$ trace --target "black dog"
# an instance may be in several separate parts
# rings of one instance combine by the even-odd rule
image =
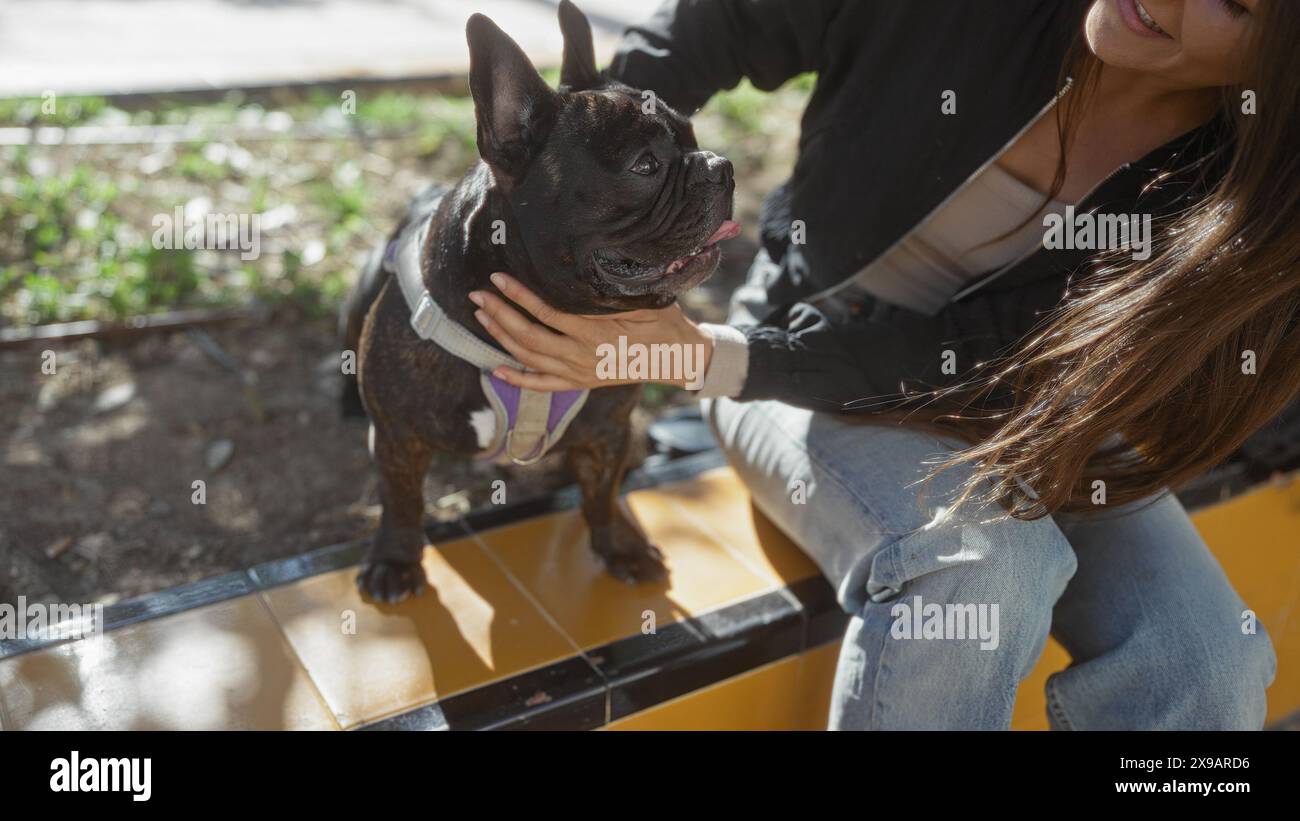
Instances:
[[[711,274],[721,257],[715,243],[738,230],[730,220],[734,182],[728,161],[698,148],[689,122],[670,108],[599,74],[586,16],[566,0],[559,13],[565,46],[559,91],[549,88],[517,44],[484,15],[473,15],[467,25],[480,160],[450,192],[431,191],[419,197],[383,253],[375,254],[345,308],[346,348],[357,351],[357,376],[344,400],[359,395],[371,420],[372,453],[379,471],[383,510],[380,528],[356,582],[373,600],[393,602],[423,591],[426,583],[419,561],[424,547],[422,481],[435,450],[479,457],[494,446],[519,460],[520,452],[496,428],[502,420],[482,369],[415,331],[412,289],[421,285],[440,312],[442,332],[454,322],[481,343],[499,350],[474,319],[469,291],[492,288],[488,276],[506,270],[558,310],[592,315],[664,306]],[[662,578],[665,572],[658,550],[647,542],[617,504],[618,487],[630,452],[630,415],[640,394],[638,385],[592,390],[555,443],[544,430],[542,443],[563,450],[580,486],[592,547],[612,576],[630,582]],[[402,277],[399,261],[404,248],[416,274]]]

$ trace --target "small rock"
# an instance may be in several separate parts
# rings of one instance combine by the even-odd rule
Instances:
[[[312,239],[306,243],[301,254],[301,261],[304,266],[310,266],[319,262],[325,258],[326,254],[326,248],[323,242],[317,239]]]
[[[111,386],[98,394],[92,406],[92,412],[96,414],[102,414],[111,412],[124,406],[134,398],[136,391],[135,382],[128,381]]]
[[[169,504],[162,500],[158,499],[151,502],[147,509],[148,515],[154,517],[165,517],[171,515],[173,509]]]
[[[261,231],[266,232],[275,230],[296,221],[298,216],[297,208],[290,204],[284,204],[271,209],[261,214],[260,227]]]
[[[149,176],[154,174],[171,164],[173,158],[172,153],[168,150],[163,150],[146,155],[140,159],[137,166],[140,173]]]
[[[462,516],[469,512],[471,508],[468,489],[463,489],[443,496],[435,502],[435,508],[438,513],[455,517]]]
[[[215,473],[227,465],[234,453],[234,444],[231,440],[222,438],[209,443],[205,453],[205,462],[209,471]]]

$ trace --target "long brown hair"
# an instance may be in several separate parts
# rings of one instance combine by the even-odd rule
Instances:
[[[956,504],[978,497],[998,501],[1014,518],[1033,519],[1058,511],[1094,510],[1095,481],[1103,482],[1108,507],[1133,502],[1196,477],[1229,455],[1300,393],[1300,95],[1294,48],[1300,40],[1300,13],[1277,0],[1265,0],[1254,12],[1259,15],[1240,86],[1225,90],[1216,120],[1226,128],[1217,176],[1204,198],[1161,224],[1149,261],[1099,257],[1073,284],[1059,307],[1006,360],[982,367],[973,380],[929,398],[949,407],[956,398],[961,410],[924,422],[977,442],[938,466],[937,472],[968,463],[973,469]],[[1057,108],[1062,158],[1049,199],[1060,192],[1073,117],[1084,104],[1099,63],[1077,50],[1070,67],[1076,80],[1070,102]],[[1009,389],[1014,401],[1004,411],[979,410],[982,397]],[[1254,91],[1260,113],[1243,113],[1243,90]]]

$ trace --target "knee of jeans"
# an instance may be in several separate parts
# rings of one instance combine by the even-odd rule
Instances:
[[[1199,623],[1181,623],[1178,628],[1181,634],[1192,634],[1192,640],[1149,641],[1144,655],[1164,668],[1161,678],[1170,689],[1170,706],[1180,705],[1200,717],[1197,727],[1226,729],[1257,729],[1263,726],[1267,709],[1266,690],[1276,676],[1277,658],[1271,640],[1263,625],[1245,618],[1240,621],[1234,619],[1207,618]]]
[[[874,601],[882,601],[902,592],[904,586],[932,576],[949,580],[945,587],[964,601],[998,602],[1016,612],[1048,613],[1077,569],[1077,559],[1067,539],[1049,518],[1027,521],[1007,518],[988,522],[933,522],[880,552],[872,562],[868,594]]]

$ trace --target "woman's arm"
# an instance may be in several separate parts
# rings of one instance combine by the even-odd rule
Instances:
[[[502,369],[497,375],[516,386],[548,391],[609,386],[638,380],[602,378],[598,372],[601,345],[640,344],[702,345],[706,386],[739,382],[739,390],[724,391],[740,400],[775,399],[808,409],[877,412],[895,407],[906,389],[929,390],[968,378],[976,365],[1008,351],[1061,297],[1062,281],[1052,277],[1008,291],[975,295],[930,317],[883,303],[867,303],[861,313],[832,321],[817,307],[801,303],[782,309],[759,324],[737,328],[730,335],[744,342],[721,340],[716,344],[733,346],[723,353],[714,345],[719,329],[694,323],[677,307],[602,316],[577,316],[556,312],[516,281],[498,273],[492,279],[508,299],[542,322],[531,321],[498,295],[484,291],[471,293],[480,323],[533,373]],[[744,370],[739,379],[713,371],[719,364]],[[654,380],[692,389],[684,378]]]
[[[1051,281],[1008,292],[976,296],[929,316],[878,301],[864,303],[857,315],[829,318],[822,309],[801,302],[780,310],[761,323],[740,329],[745,335],[746,379],[736,398],[742,401],[773,399],[815,410],[847,410],[870,413],[891,410],[908,392],[947,387],[971,377],[976,366],[1007,353],[1035,325],[1042,312],[1060,299],[1061,283]]]
[[[695,112],[717,91],[734,87],[744,77],[761,90],[773,90],[800,73],[817,70],[825,51],[823,40],[830,23],[846,0],[668,0],[646,23],[629,28],[607,72],[614,79],[638,89],[648,89],[685,115]]]

